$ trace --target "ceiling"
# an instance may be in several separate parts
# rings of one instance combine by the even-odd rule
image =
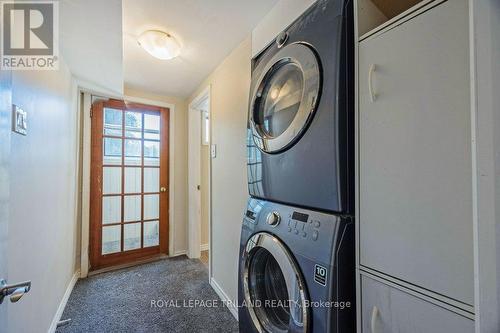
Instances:
[[[122,7],[121,0],[65,0],[60,2],[60,30],[60,47],[62,56],[73,74],[80,80],[79,84],[112,94],[121,95],[123,91],[123,63],[122,28]]]
[[[248,36],[256,25],[277,2],[277,0],[161,0],[123,0],[123,35],[124,81],[126,86],[150,92],[184,98],[189,96],[226,56]],[[180,57],[168,61],[156,59],[143,50],[137,43],[137,36],[144,31],[150,29],[162,30],[171,34],[180,42],[182,48]]]

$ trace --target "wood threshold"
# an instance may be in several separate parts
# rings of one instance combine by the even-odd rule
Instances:
[[[169,257],[168,255],[164,254],[159,254],[152,257],[137,260],[127,263],[112,266],[106,267],[92,271],[88,272],[88,276],[92,276],[97,275],[103,273],[114,271],[144,264],[158,261],[168,259]]]

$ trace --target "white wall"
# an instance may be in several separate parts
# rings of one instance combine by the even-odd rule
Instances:
[[[133,89],[129,87],[125,87],[125,96],[135,97],[140,98],[167,103],[175,105],[175,109],[172,111],[176,114],[170,117],[174,119],[173,130],[174,179],[173,182],[174,206],[174,213],[170,222],[169,234],[171,233],[172,246],[173,250],[169,255],[173,256],[187,252],[187,161],[187,113],[188,105],[186,100],[169,96],[153,94]],[[172,191],[172,183],[170,186]]]
[[[10,166],[10,150],[11,128],[11,73],[8,71],[0,71],[0,278],[8,279],[7,271],[8,269],[8,240],[9,214],[10,186],[9,182]],[[7,319],[7,308],[0,306],[0,323],[5,323]],[[6,328],[0,328],[0,332],[3,332],[2,329],[8,329]]]
[[[242,218],[248,195],[246,169],[246,127],[248,99],[250,84],[250,72],[251,40],[249,36],[230,54],[200,86],[190,99],[191,102],[202,90],[211,84],[211,97],[212,143],[217,145],[217,157],[212,160],[212,238],[211,242],[212,268],[212,277],[232,301],[237,301],[237,287],[239,244]]]
[[[262,50],[282,31],[286,28],[308,8],[317,0],[280,0],[252,31],[252,58]]]
[[[60,71],[14,71],[12,77],[13,103],[24,109],[28,114],[28,136],[12,134],[11,141],[11,165],[10,184],[11,194],[8,250],[9,258],[9,279],[11,283],[18,281],[32,280],[32,290],[17,303],[4,302],[9,314],[9,332],[47,332],[67,287],[75,272],[77,233],[75,217],[76,208],[77,152],[76,86],[65,63],[60,61]]]

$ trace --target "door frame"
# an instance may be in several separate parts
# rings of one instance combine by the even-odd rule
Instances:
[[[196,185],[199,185],[201,180],[201,136],[202,132],[201,125],[201,113],[200,104],[207,102],[209,106],[208,112],[211,120],[211,87],[209,85],[198,94],[190,103],[188,109],[188,256],[191,258],[199,258],[201,251],[201,191],[196,189]],[[212,214],[211,201],[211,158],[209,153],[208,162],[208,196],[207,200],[208,210],[208,234],[209,262],[209,277],[211,272],[212,254],[211,238],[212,231],[211,218]],[[212,139],[211,131],[212,123],[210,120],[209,135],[209,147],[211,147]],[[191,163],[192,158],[190,154],[195,153],[194,160],[195,163]],[[199,207],[198,212],[193,212],[194,207]]]
[[[90,158],[91,142],[90,138],[91,128],[91,107],[93,98],[101,99],[105,100],[110,98],[121,99],[131,102],[162,107],[170,109],[169,134],[169,206],[168,251],[169,255],[175,255],[176,242],[174,237],[175,233],[175,219],[176,213],[174,196],[175,190],[174,173],[175,175],[175,131],[176,105],[168,102],[158,100],[127,95],[119,95],[109,91],[104,91],[98,87],[90,86],[86,83],[78,80],[77,84],[78,88],[78,111],[77,120],[78,124],[77,128],[80,145],[78,155],[78,184],[79,194],[77,199],[78,203],[78,209],[76,218],[80,226],[79,245],[77,245],[79,249],[80,264],[80,277],[84,278],[89,275],[90,265],[90,255],[89,251],[90,235],[90,173],[91,165]]]

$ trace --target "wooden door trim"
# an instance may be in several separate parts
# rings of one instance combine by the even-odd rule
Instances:
[[[168,255],[169,243],[169,195],[170,191],[169,166],[170,109],[166,107],[161,107],[113,99],[97,102],[92,105],[91,135],[90,184],[90,214],[89,249],[90,271],[126,263],[162,254]],[[101,184],[103,169],[102,147],[103,143],[103,111],[105,107],[120,109],[124,111],[139,111],[146,114],[151,113],[160,114],[160,186],[167,184],[167,192],[160,192],[159,223],[159,240],[160,245],[123,252],[101,255],[102,234],[101,230],[102,202]],[[144,213],[144,200],[141,200],[141,220]],[[141,228],[141,246],[143,241],[143,228]],[[123,141],[122,142],[122,163],[124,158]],[[122,173],[122,193],[124,188],[124,178]],[[123,228],[120,242],[123,247]],[[141,186],[143,186],[144,177],[141,177]],[[143,162],[141,166],[135,166],[144,170]],[[123,216],[124,205],[121,206]],[[115,225],[125,223],[121,221]],[[125,122],[125,116],[121,120]],[[125,165],[119,165],[124,169]],[[124,137],[122,132],[122,141]]]

